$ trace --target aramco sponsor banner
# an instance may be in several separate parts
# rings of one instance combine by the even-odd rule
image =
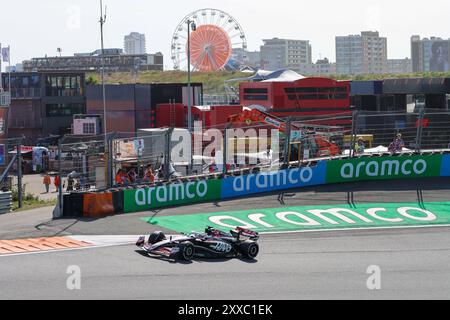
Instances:
[[[0,166],[4,166],[5,165],[6,157],[6,149],[4,144],[0,144]]]
[[[303,187],[325,184],[326,166],[326,162],[319,162],[315,167],[303,167],[270,172],[263,172],[255,174],[243,175],[236,177],[225,178],[222,183],[222,199],[237,197],[254,194]]]
[[[381,228],[444,225],[450,225],[450,202],[436,202],[432,203],[390,203],[347,205],[337,205],[276,208],[233,212],[225,212],[206,214],[170,216],[151,218],[143,218],[143,220],[179,232],[203,231],[208,225],[226,231],[238,227],[245,227],[263,233],[322,230]]]
[[[329,161],[327,165],[326,183],[338,183],[371,180],[383,180],[409,178],[439,177],[441,174],[441,169],[442,155],[429,155],[427,156],[407,156],[371,158],[359,158],[344,160]]]
[[[432,155],[418,156],[379,157],[359,158],[344,160],[322,161],[315,166],[288,169],[271,172],[263,172],[226,178],[222,180],[208,180],[138,189],[124,191],[124,213],[144,211],[172,206],[191,204],[206,201],[224,200],[237,197],[241,197],[268,192],[285,190],[326,184],[351,182],[369,180],[386,180],[406,178],[420,178],[446,176],[450,176],[450,155]]]
[[[219,200],[220,198],[222,180],[201,180],[185,183],[177,183],[152,187],[124,191],[124,212],[127,213],[151,210],[152,209],[173,206],[189,204],[206,201]]]
[[[450,177],[450,154],[447,154],[442,156],[441,171],[441,172],[440,176],[445,177]]]

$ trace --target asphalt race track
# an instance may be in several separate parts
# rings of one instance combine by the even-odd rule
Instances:
[[[132,245],[0,257],[0,299],[260,299],[447,299],[450,295],[450,227],[340,231],[266,235],[260,240],[261,251],[256,262],[251,262],[239,259],[222,261],[197,260],[191,263],[176,263],[143,255]],[[362,183],[309,189],[284,194],[284,200],[275,195],[163,210],[155,213],[159,216],[289,206],[300,206],[316,204],[328,204],[398,202],[450,201],[450,179],[429,179],[429,180],[382,183]],[[20,217],[9,215],[0,216],[0,239],[63,235],[105,235],[148,234],[158,227],[143,222],[138,218],[151,216],[154,212],[118,216],[95,220],[50,220],[51,213],[47,212],[20,213]],[[70,275],[66,272],[69,266],[79,266],[81,273],[81,290],[69,290],[66,283]],[[380,267],[381,290],[369,290],[367,284],[369,266]]]
[[[405,231],[373,231],[367,232],[267,236],[261,242],[261,252],[257,262],[251,263],[239,259],[224,261],[195,261],[189,264],[174,263],[142,256],[132,245],[117,247],[0,258],[0,299],[7,299],[252,299],[448,299],[450,292],[450,233],[448,228]],[[69,276],[66,272],[69,265],[79,266],[81,271],[81,290],[69,291],[65,285]],[[366,284],[368,278],[367,267],[377,265],[381,270],[381,290],[369,291]]]

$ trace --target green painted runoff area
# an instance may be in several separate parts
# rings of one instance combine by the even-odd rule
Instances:
[[[208,225],[225,231],[238,226],[249,228],[260,233],[285,232],[316,230],[327,230],[355,228],[378,228],[419,226],[450,225],[450,202],[431,202],[422,204],[414,203],[388,203],[348,205],[325,205],[298,207],[271,208],[256,210],[250,210],[231,212],[224,212],[205,214],[181,215],[150,218],[141,218],[146,222],[178,232],[189,233],[193,231],[203,231]]]

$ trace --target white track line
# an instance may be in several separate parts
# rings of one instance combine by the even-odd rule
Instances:
[[[133,235],[91,235],[87,236],[83,235],[84,236],[66,236],[69,238],[73,239],[77,241],[86,242],[94,245],[99,247],[107,245],[124,245],[134,243],[138,240],[139,236]]]
[[[104,235],[98,236],[66,236],[69,238],[80,241],[84,241],[93,245],[89,247],[72,248],[51,250],[45,251],[41,251],[20,253],[6,254],[0,255],[0,258],[18,256],[42,254],[69,251],[74,251],[103,248],[135,244],[135,243],[141,235],[128,235],[124,236]],[[450,227],[449,223],[444,225],[431,225],[409,226],[376,227],[346,228],[325,229],[317,230],[300,230],[272,232],[261,232],[260,235],[275,235],[290,234],[313,233],[320,233],[342,231],[369,231],[403,229],[416,229],[437,228]]]
[[[325,229],[309,230],[301,230],[285,231],[263,232],[259,233],[262,235],[271,235],[286,234],[307,233],[324,232],[347,231],[359,231],[378,230],[401,229],[416,229],[433,228],[446,227],[450,227],[450,224],[444,224],[442,225],[427,225],[405,226],[394,226],[388,227],[390,226],[380,227],[366,227],[344,228]]]

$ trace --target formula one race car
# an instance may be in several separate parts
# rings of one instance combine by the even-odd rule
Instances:
[[[241,255],[248,259],[255,259],[259,252],[259,248],[257,241],[260,235],[256,232],[242,228],[237,228],[228,233],[209,227],[202,233],[194,232],[189,235],[172,236],[168,238],[161,232],[156,232],[150,235],[147,244],[144,236],[140,237],[136,245],[151,255],[157,255],[176,260],[191,261],[194,257],[203,258],[233,258]]]

